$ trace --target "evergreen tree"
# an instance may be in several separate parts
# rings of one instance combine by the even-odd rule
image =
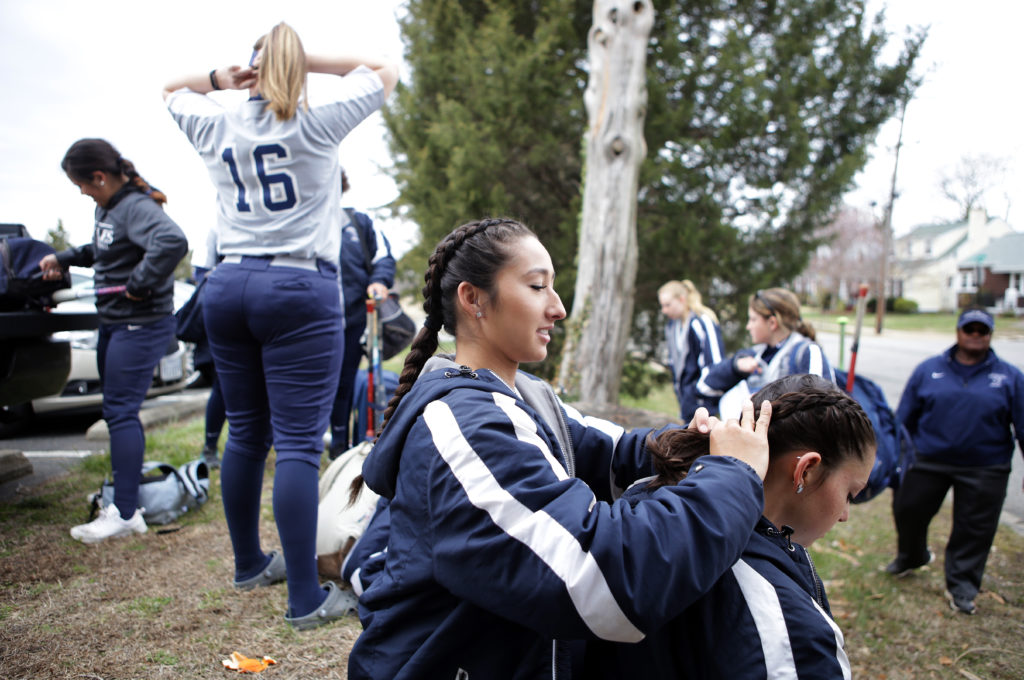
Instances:
[[[59,252],[71,247],[70,240],[70,236],[63,226],[62,219],[58,218],[57,224],[55,228],[48,231],[45,241],[47,243]]]
[[[738,339],[749,293],[760,287],[783,284],[800,273],[817,244],[814,236],[866,160],[867,149],[879,128],[914,87],[911,70],[925,36],[908,35],[899,54],[886,64],[881,55],[888,39],[879,17],[867,17],[863,0],[655,0],[655,20],[648,57],[647,157],[641,169],[637,219],[639,255],[634,339],[653,352],[661,332],[656,313],[656,288],[667,279],[691,278]],[[394,207],[421,227],[422,242],[406,256],[404,265],[422,274],[426,257],[443,235],[464,221],[491,215],[517,216],[535,230],[552,255],[558,275],[557,287],[569,309],[574,281],[583,162],[581,140],[585,131],[586,39],[593,3],[579,0],[410,0],[403,27],[411,76],[385,111],[400,195]]]

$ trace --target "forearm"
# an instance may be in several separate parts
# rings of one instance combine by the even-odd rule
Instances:
[[[362,65],[366,66],[377,74],[383,83],[386,97],[391,93],[398,81],[398,66],[395,62],[379,57],[368,57],[352,55],[323,56],[307,54],[306,59],[307,72],[343,76]]]
[[[240,89],[247,89],[255,83],[255,72],[250,67],[231,66],[217,68],[207,73],[187,75],[171,81],[166,84],[163,89],[164,100],[173,92],[185,88],[197,93],[204,94],[217,90]]]

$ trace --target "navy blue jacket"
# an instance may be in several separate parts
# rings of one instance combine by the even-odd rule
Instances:
[[[841,631],[833,621],[824,588],[804,547],[790,542],[788,535],[762,517],[751,535],[740,559],[720,578],[713,588],[673,621],[638,644],[588,643],[586,662],[587,677],[614,679],[626,678],[708,680],[766,680],[770,678],[812,678],[822,680],[851,678],[851,671]],[[652,501],[654,494],[639,484],[626,492],[625,500],[640,506]]]
[[[953,359],[956,349],[956,344],[944,353],[927,359],[915,368],[903,391],[896,415],[911,434],[917,455],[920,459],[960,466],[1010,466],[1014,447],[1014,433],[1024,449],[1024,374],[1016,367],[1002,360],[991,349],[985,360],[973,366],[962,365]]]
[[[344,211],[347,221],[342,232],[340,258],[342,284],[345,306],[345,315],[346,327],[350,328],[357,325],[365,327],[366,321],[366,288],[371,283],[380,283],[391,289],[393,284],[396,266],[387,238],[374,226],[372,220],[364,213],[353,211],[354,220],[348,220],[349,210]],[[370,254],[370,267],[367,269],[366,254],[360,242],[360,233]]]
[[[666,325],[665,332],[675,392],[680,405],[680,418],[688,422],[699,407],[706,407],[712,415],[717,415],[718,398],[702,395],[697,390],[697,384],[704,369],[722,361],[724,348],[720,326],[709,314],[699,315],[692,313],[684,320],[671,320]]]
[[[560,403],[545,384],[560,415],[551,423],[489,371],[450,368],[423,373],[402,402],[363,465],[366,484],[390,501],[390,531],[384,569],[359,600],[365,628],[349,656],[349,678],[569,678],[569,647],[560,641],[594,638],[634,642],[665,624],[714,584],[739,555],[762,509],[762,484],[748,465],[729,457],[703,457],[703,469],[676,486],[659,490],[654,501],[633,509],[626,501],[610,502],[616,491],[652,471],[644,441],[650,430],[628,432],[609,422],[585,417]],[[521,372],[515,381],[520,393],[539,381]]]
[[[755,393],[764,385],[791,374],[809,374],[816,375],[832,382],[836,382],[834,371],[820,345],[794,330],[783,342],[775,346],[760,344],[740,350],[733,355],[716,364],[704,368],[696,386],[697,392],[705,397],[719,399],[719,409],[722,418],[738,418],[743,398]],[[762,373],[747,374],[735,368],[737,359],[744,356],[757,357],[762,368]],[[739,392],[732,389],[737,386],[744,391]]]

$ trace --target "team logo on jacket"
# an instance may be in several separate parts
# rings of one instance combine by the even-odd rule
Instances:
[[[934,379],[940,379],[944,377],[944,372],[932,372],[931,374],[931,378]]]
[[[100,222],[96,222],[96,240],[97,246],[103,249],[109,248],[114,239],[114,226],[110,224]]]
[[[1008,375],[1001,373],[990,373],[988,377],[990,381],[989,386],[993,388],[1000,388],[1004,382],[1008,379]]]

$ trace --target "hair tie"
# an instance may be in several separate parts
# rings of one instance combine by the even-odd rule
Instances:
[[[443,325],[442,321],[438,318],[434,316],[427,316],[423,323],[424,327],[433,332],[438,333],[441,329]]]

